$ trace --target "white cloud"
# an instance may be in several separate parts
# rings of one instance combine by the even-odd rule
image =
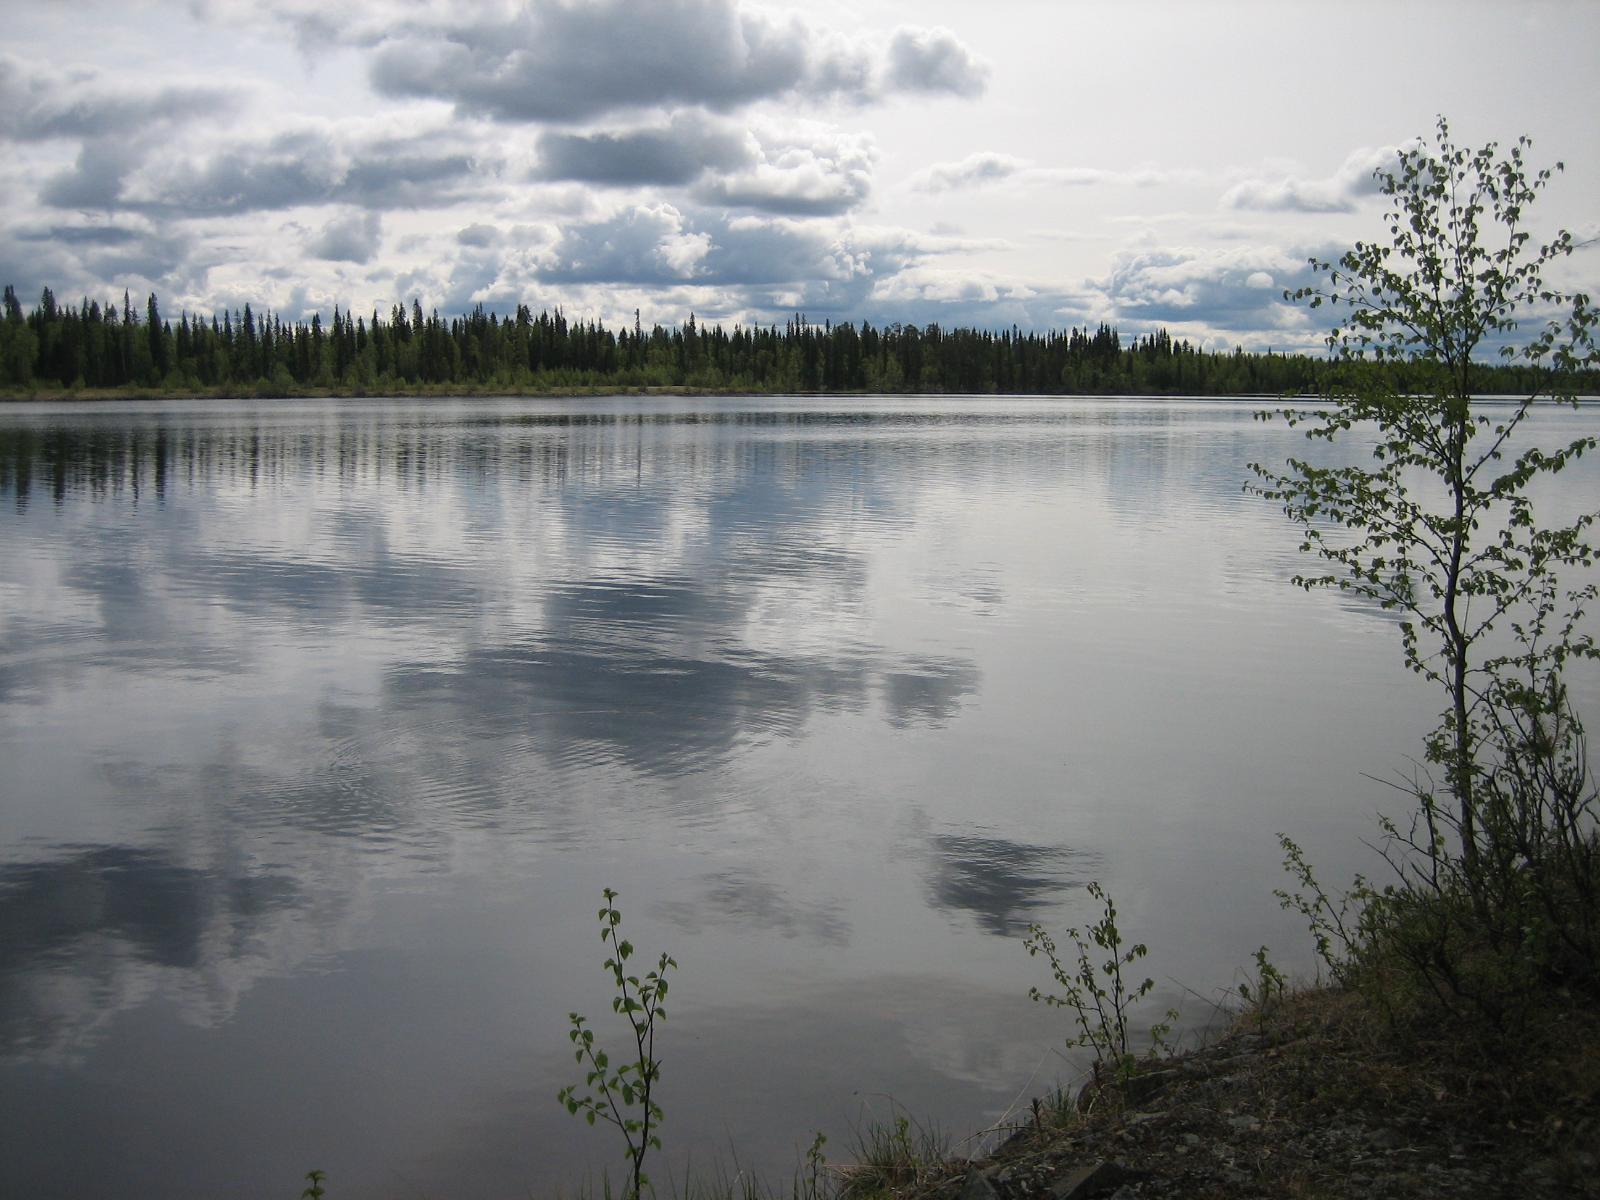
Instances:
[[[1029,167],[1027,160],[994,152],[976,152],[959,161],[935,164],[917,173],[909,182],[917,190],[936,192],[965,188],[1012,178]]]
[[[501,241],[501,232],[494,227],[483,223],[474,223],[459,230],[456,236],[457,242],[462,245],[483,248],[493,247]]]
[[[698,202],[786,215],[836,215],[860,206],[870,193],[877,149],[870,135],[846,132],[818,122],[763,122],[742,126],[701,113],[679,112],[664,124],[628,130],[573,134],[547,130],[539,139],[541,162],[536,174],[541,178],[581,180],[612,187],[685,187]]]
[[[799,306],[818,316],[995,324],[1091,319],[1238,333],[1294,316],[1276,297],[1300,278],[1298,255],[1261,251],[1322,237],[1322,252],[1380,233],[1370,171],[1393,160],[1384,144],[1431,122],[1433,104],[1449,103],[1472,144],[1532,128],[1541,138],[1534,164],[1569,158],[1537,211],[1539,241],[1567,224],[1588,247],[1560,264],[1559,285],[1594,293],[1593,156],[1582,153],[1588,131],[1548,89],[1522,85],[1469,113],[1447,98],[1460,73],[1421,59],[1404,67],[1430,108],[1384,100],[1303,111],[1262,104],[1287,56],[1243,51],[1226,78],[1201,68],[1215,21],[1173,8],[1157,37],[1089,38],[1115,21],[1065,5],[1033,5],[1025,37],[978,8],[932,7],[914,18],[950,28],[903,28],[904,4],[806,5],[797,0],[283,0],[189,0],[156,7],[87,0],[74,5],[13,6],[0,59],[0,282],[94,296],[157,289],[167,310],[253,301],[285,309],[328,296],[359,310],[414,289],[428,306],[546,302],[579,314],[719,312],[731,320],[776,317]],[[1537,85],[1576,36],[1543,48],[1537,68],[1512,64],[1477,31],[1476,68]],[[1172,95],[1205,96],[1204,120],[1174,119]],[[1116,116],[1086,110],[1084,94],[1114,97]],[[1273,23],[1228,32],[1247,41]]]
[[[978,270],[925,263],[914,265],[878,281],[863,308],[863,314],[879,324],[894,322],[993,329],[1003,329],[1015,325],[1028,330],[1089,323],[1095,296],[1064,289],[1057,284],[1043,284]]]
[[[381,243],[381,217],[376,211],[360,212],[352,211],[333,218],[322,229],[319,235],[307,242],[307,252],[317,258],[330,261],[346,261],[362,264],[369,262],[377,252]]]
[[[710,246],[709,236],[689,229],[681,212],[670,204],[629,207],[604,220],[568,226],[546,256],[539,271],[547,281],[588,283],[605,282],[669,284],[694,279]]]
[[[983,88],[983,67],[948,30],[898,30],[882,52],[869,42],[818,29],[796,15],[781,16],[726,0],[597,0],[583,5],[534,0],[509,13],[405,22],[377,41],[371,62],[371,81],[386,96],[445,100],[460,110],[506,121],[576,122],[616,113],[662,108],[699,107],[726,112],[785,95],[863,102],[896,91],[974,96]]]
[[[1307,255],[1276,246],[1214,247],[1149,246],[1123,251],[1114,258],[1110,273],[1098,283],[1112,317],[1151,324],[1192,322],[1197,319],[1225,330],[1304,330],[1307,326],[1307,312],[1282,300],[1282,292],[1308,280]]]
[[[198,240],[186,231],[152,227],[143,223],[91,224],[73,222],[0,231],[0,260],[7,283],[17,284],[20,294],[37,296],[43,287],[50,287],[63,299],[72,296],[105,296],[128,287],[137,293],[158,290],[166,297],[193,284]]]
[[[0,53],[0,137],[21,140],[74,139],[145,136],[170,125],[220,121],[234,113],[243,97],[234,86],[192,83],[142,83],[130,88],[105,79],[101,72],[90,70],[39,71],[10,54]]]
[[[573,180],[611,186],[688,185],[709,170],[731,170],[752,165],[759,152],[752,135],[730,122],[716,120],[696,112],[681,112],[662,125],[617,131],[572,134],[548,129],[539,137],[539,178]]]
[[[1129,171],[1122,171],[1083,167],[1044,167],[1015,156],[996,152],[983,151],[974,153],[959,161],[934,164],[916,173],[907,183],[915,190],[934,193],[1005,183],[1021,185],[1080,187],[1102,185],[1151,186],[1168,181],[1172,174],[1147,167]]]
[[[887,80],[890,88],[913,92],[948,93],[965,96],[976,96],[984,91],[990,67],[972,54],[950,30],[937,26],[932,29],[903,28],[896,30],[890,41],[888,52]]]
[[[894,291],[884,291],[885,284],[933,257],[975,249],[977,240],[916,234],[906,229],[748,214],[734,217],[715,209],[680,210],[669,205],[635,205],[602,220],[566,227],[541,261],[538,275],[543,284],[649,285],[697,288],[698,311],[724,311],[739,319],[774,320],[799,309],[816,316],[881,316]],[[906,296],[933,303],[932,282]],[[940,277],[938,288],[953,289],[956,272]],[[1007,294],[1022,298],[1024,290],[1012,286]]]
[[[759,159],[738,171],[720,176],[709,176],[695,192],[701,202],[758,210],[781,215],[838,215],[860,206],[870,193],[877,149],[870,135],[847,134],[814,124],[803,127],[790,127],[764,132],[759,139]]]
[[[1378,194],[1378,184],[1374,177],[1376,171],[1395,167],[1399,150],[1392,145],[1375,149],[1363,148],[1353,151],[1330,177],[1316,179],[1289,174],[1273,178],[1247,178],[1234,185],[1223,194],[1219,203],[1225,208],[1312,213],[1341,213],[1354,211],[1360,199]]]
[[[434,206],[459,196],[465,190],[481,190],[491,180],[496,164],[462,152],[462,139],[424,133],[413,136],[372,136],[342,128],[307,123],[263,139],[233,138],[188,146],[134,143],[108,138],[85,141],[73,166],[47,180],[40,194],[45,203],[57,208],[141,211],[171,217],[205,217],[345,202],[380,209]]]

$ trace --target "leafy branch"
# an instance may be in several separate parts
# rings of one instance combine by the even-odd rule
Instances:
[[[1103,906],[1101,918],[1082,932],[1076,926],[1066,931],[1075,951],[1075,964],[1064,964],[1052,935],[1035,923],[1023,943],[1030,956],[1044,955],[1061,992],[1055,995],[1030,987],[1029,998],[1052,1007],[1071,1008],[1079,1032],[1066,1044],[1093,1049],[1096,1076],[1109,1068],[1119,1080],[1132,1076],[1137,1058],[1130,1052],[1129,1010],[1155,987],[1152,978],[1130,987],[1122,971],[1147,955],[1147,948],[1142,942],[1125,947],[1114,903],[1097,881],[1087,884],[1088,893]],[[1161,1046],[1177,1013],[1169,1010],[1166,1021],[1151,1027],[1152,1043]],[[1107,955],[1096,963],[1095,951]]]
[[[678,963],[663,951],[654,970],[641,977],[627,973],[626,965],[636,949],[620,935],[621,914],[614,903],[618,894],[608,887],[603,892],[605,903],[598,911],[602,942],[610,951],[604,965],[611,974],[615,992],[611,1008],[628,1020],[634,1043],[634,1056],[614,1068],[609,1053],[596,1045],[594,1032],[581,1014],[571,1011],[569,1038],[575,1048],[575,1061],[588,1067],[583,1085],[562,1087],[557,1098],[573,1116],[581,1113],[591,1126],[600,1120],[616,1126],[626,1143],[630,1171],[626,1200],[637,1200],[649,1182],[642,1169],[647,1150],[662,1147],[657,1130],[665,1114],[655,1098],[655,1086],[660,1079],[661,1063],[654,1050],[656,1026],[668,1017],[662,1003],[668,992],[667,970],[676,968]]]

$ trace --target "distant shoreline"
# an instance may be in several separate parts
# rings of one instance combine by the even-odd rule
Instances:
[[[543,388],[401,387],[376,390],[309,388],[281,394],[220,389],[185,391],[144,388],[111,388],[0,390],[0,407],[33,403],[225,401],[267,402],[297,400],[602,399],[612,397],[674,397],[697,398],[734,397],[813,399],[845,398],[1001,400],[1006,399],[1067,400],[1071,399],[1317,402],[1322,398],[1270,392],[1204,393],[1174,391],[1060,392],[888,392],[868,390],[803,391],[765,391],[742,388],[704,388],[685,385],[652,386],[579,386]],[[1487,393],[1474,398],[1483,401],[1518,402],[1526,397],[1513,394]],[[1582,393],[1573,398],[1584,405],[1600,402],[1600,394]],[[1554,397],[1542,396],[1538,399],[1554,403]]]
[[[541,388],[403,387],[373,390],[310,388],[279,394],[241,392],[235,389],[180,391],[151,388],[108,388],[9,390],[0,392],[0,404],[100,402],[113,401],[267,401],[313,399],[343,400],[434,399],[520,399],[638,397],[726,397],[737,396],[810,399],[878,397],[972,399],[1130,399],[1137,400],[1182,399],[1218,401],[1237,400],[1277,400],[1285,397],[1269,392],[1210,394],[1179,392],[1084,392],[1062,393],[1018,392],[888,392],[868,390],[764,391],[745,388],[703,388],[684,385],[655,386],[580,386]]]

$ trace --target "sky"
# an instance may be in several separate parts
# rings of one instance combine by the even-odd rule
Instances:
[[[1384,231],[1372,170],[1445,117],[1462,145],[1532,137],[1534,164],[1565,163],[1532,218],[1536,236],[1568,228],[1580,242],[1558,281],[1591,290],[1600,275],[1599,1],[1586,0],[1320,2],[1163,0],[812,0],[802,3],[731,0],[192,0],[7,4],[0,55],[0,277],[31,305],[46,286],[65,302],[157,293],[167,316],[256,306],[293,319],[418,301],[444,315],[528,306],[607,323],[781,323],[790,318],[1045,329],[1111,323],[1128,336],[1161,328],[1209,347],[1314,349],[1328,321],[1281,295],[1310,279],[1307,262]]]

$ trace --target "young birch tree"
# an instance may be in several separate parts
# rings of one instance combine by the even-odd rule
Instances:
[[[1530,208],[1562,165],[1533,171],[1523,160],[1530,143],[1524,136],[1503,154],[1493,142],[1476,152],[1455,145],[1442,116],[1434,137],[1400,149],[1394,169],[1375,172],[1387,204],[1387,241],[1358,242],[1334,263],[1310,260],[1322,280],[1284,298],[1332,308],[1337,322],[1327,341],[1340,366],[1319,406],[1286,408],[1275,415],[1324,442],[1351,434],[1374,439],[1370,461],[1330,467],[1293,457],[1280,469],[1254,464],[1258,493],[1278,502],[1303,531],[1302,550],[1321,558],[1327,570],[1295,578],[1305,588],[1336,587],[1398,612],[1405,660],[1412,670],[1441,685],[1448,701],[1426,757],[1440,771],[1452,808],[1435,807],[1430,787],[1417,786],[1432,857],[1439,857],[1443,826],[1454,834],[1464,875],[1474,876],[1481,847],[1483,795],[1508,729],[1560,725],[1567,752],[1581,735],[1559,680],[1568,659],[1597,656],[1593,635],[1581,622],[1595,588],[1565,583],[1595,562],[1586,534],[1600,512],[1590,511],[1553,526],[1536,521],[1530,487],[1596,447],[1593,434],[1549,446],[1531,445],[1525,423],[1539,400],[1578,405],[1577,387],[1596,364],[1596,310],[1585,293],[1561,291],[1547,276],[1575,247],[1566,231],[1538,243],[1528,229]],[[1493,357],[1526,369],[1527,390],[1514,400],[1486,402],[1474,396],[1476,366]]]

